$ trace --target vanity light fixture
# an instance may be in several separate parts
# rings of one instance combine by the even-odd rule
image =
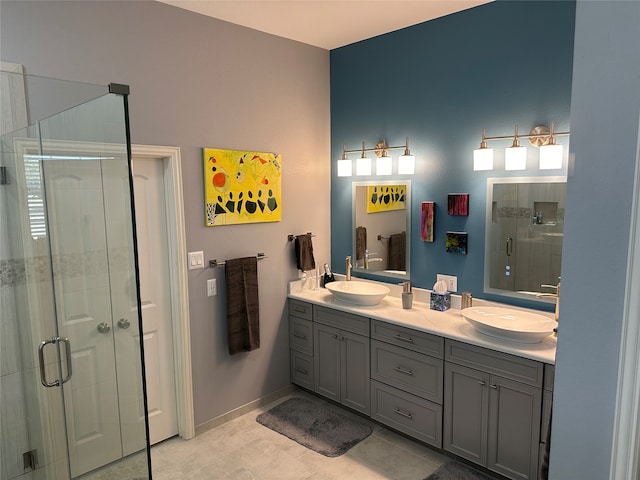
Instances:
[[[392,158],[388,154],[387,150],[383,148],[381,155],[377,157],[376,162],[376,175],[381,176],[386,176],[392,174]]]
[[[558,169],[562,168],[563,149],[562,145],[557,145],[555,140],[554,123],[550,123],[548,142],[540,147],[539,169]]]
[[[409,149],[409,139],[407,136],[405,145],[397,146],[388,146],[384,140],[379,141],[374,148],[366,148],[364,140],[362,143],[362,148],[355,150],[347,150],[343,144],[343,150],[341,158],[337,162],[337,175],[340,177],[352,176],[352,164],[347,155],[353,153],[360,153],[360,157],[356,161],[356,175],[361,176],[372,175],[372,170],[371,159],[367,157],[366,152],[375,152],[376,157],[376,176],[388,176],[393,174],[393,162],[392,158],[389,154],[389,150],[394,150],[401,149],[405,151],[398,159],[398,174],[402,175],[407,174],[414,174],[415,170],[415,158],[411,153]]]
[[[526,167],[526,147],[520,145],[520,142],[518,138],[518,126],[516,123],[514,130],[514,138],[512,146],[505,149],[505,170],[524,170]]]
[[[562,169],[563,147],[556,144],[556,137],[570,135],[570,131],[562,132],[554,132],[554,122],[550,122],[550,128],[539,126],[532,129],[528,135],[519,135],[517,124],[514,130],[514,135],[487,137],[484,127],[482,131],[482,140],[479,149],[474,150],[474,170],[493,170],[493,150],[487,147],[487,141],[513,139],[512,146],[505,149],[505,170],[524,170],[526,166],[526,148],[520,145],[519,139],[527,138],[532,145],[540,148],[539,169]]]
[[[486,132],[484,128],[482,130],[482,139],[480,145],[478,149],[474,150],[474,171],[487,170],[493,170],[493,149],[488,148],[486,140]]]
[[[365,143],[363,140],[362,145],[362,152],[361,157],[357,159],[356,166],[356,176],[371,176],[371,159],[366,156],[365,149]]]
[[[415,156],[411,155],[409,148],[409,139],[410,138],[406,137],[405,150],[402,156],[399,157],[398,164],[398,174],[408,174],[412,175],[415,171]]]
[[[343,151],[342,156],[337,162],[337,177],[347,177],[352,176],[352,161],[347,158],[346,154],[345,145],[343,145]]]

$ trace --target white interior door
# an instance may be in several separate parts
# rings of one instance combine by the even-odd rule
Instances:
[[[113,337],[110,331],[112,324],[112,312],[105,225],[101,178],[101,166],[99,161],[87,161],[80,164],[61,160],[43,162],[48,193],[49,231],[55,280],[55,295],[60,336],[71,339],[71,349],[73,376],[64,386],[71,474],[75,477],[122,457]]]
[[[166,198],[164,184],[164,161],[160,158],[140,158],[133,159],[136,221],[144,345],[148,411],[149,419],[150,443],[153,444],[178,434],[178,424],[174,366],[172,326],[172,312],[168,252],[168,237],[166,211]]]

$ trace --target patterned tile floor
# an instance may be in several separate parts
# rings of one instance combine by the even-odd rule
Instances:
[[[449,459],[443,455],[371,422],[373,433],[342,456],[334,458],[328,458],[314,452],[256,422],[257,415],[288,398],[288,395],[269,405],[262,407],[187,441],[175,437],[152,447],[153,480],[177,480],[181,479],[198,480],[230,479],[235,480],[331,480],[355,479],[372,480],[386,479],[399,480],[422,480]],[[306,396],[305,392],[297,391],[291,395]]]

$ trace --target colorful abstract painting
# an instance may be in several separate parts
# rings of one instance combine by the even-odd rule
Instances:
[[[281,220],[281,155],[272,153],[204,148],[203,153],[204,160],[205,226],[215,226],[267,222],[276,222]]]
[[[376,185],[367,187],[367,213],[373,213],[396,210],[401,210],[406,208],[406,195],[407,185]]]
[[[422,241],[427,242],[434,242],[434,230],[435,208],[435,202],[429,201],[431,202],[422,202],[421,232]]]
[[[460,193],[458,194],[448,194],[448,215],[468,216],[469,193]]]
[[[446,232],[446,252],[467,255],[468,240],[468,236],[467,232],[450,232]]]

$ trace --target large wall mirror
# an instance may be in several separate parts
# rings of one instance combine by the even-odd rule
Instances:
[[[410,247],[410,235],[411,181],[387,181],[353,182],[352,203],[353,220],[352,225],[352,263],[354,272],[362,272],[377,276],[404,279],[409,279]]]
[[[508,177],[487,179],[486,231],[484,287],[485,292],[536,301],[536,293],[553,291],[541,285],[557,285],[561,274],[561,263],[566,192],[566,177]],[[538,301],[549,302],[555,300],[544,297]]]

